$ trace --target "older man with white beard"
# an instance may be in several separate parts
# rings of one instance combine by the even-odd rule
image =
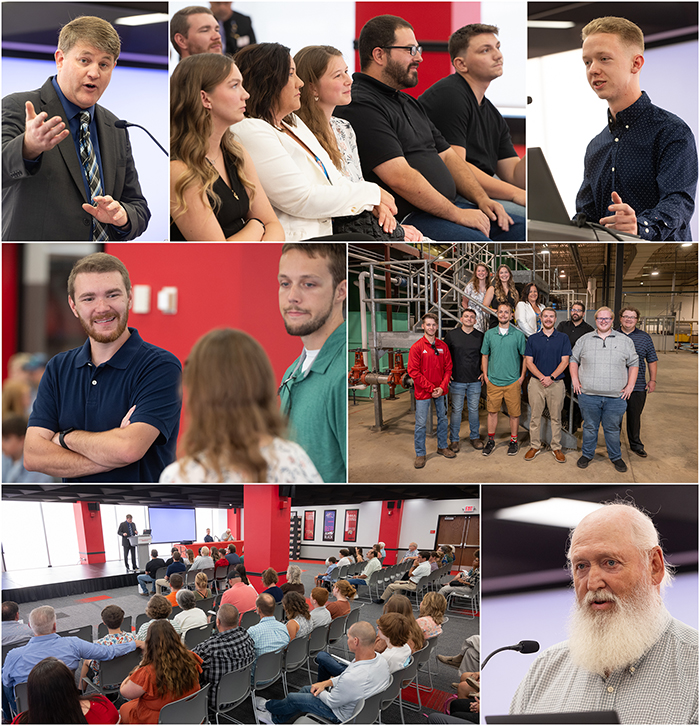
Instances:
[[[572,533],[568,555],[576,597],[571,619],[569,640],[550,647],[537,658],[518,688],[511,704],[511,714],[616,710],[621,723],[653,724],[698,723],[698,632],[670,616],[663,603],[661,589],[671,578],[659,544],[659,535],[650,518],[630,504],[609,504],[585,517]]]

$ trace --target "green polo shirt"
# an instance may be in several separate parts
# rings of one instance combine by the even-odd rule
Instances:
[[[344,321],[327,339],[307,373],[302,374],[301,355],[285,372],[280,392],[282,412],[288,416],[290,437],[300,445],[310,457],[324,482],[347,482],[347,453],[346,446],[347,424],[347,361],[346,324]]]
[[[526,349],[526,337],[518,328],[510,324],[507,334],[503,335],[499,332],[498,326],[486,331],[481,349],[482,355],[488,355],[488,378],[494,385],[502,387],[510,385],[519,379],[522,371],[522,358]]]

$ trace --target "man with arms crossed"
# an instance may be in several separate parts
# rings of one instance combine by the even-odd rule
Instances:
[[[693,214],[697,180],[697,153],[693,133],[682,119],[652,104],[646,93],[640,90],[640,75],[644,62],[644,37],[639,27],[625,18],[603,17],[592,21],[582,29],[583,59],[589,84],[597,96],[608,102],[608,123],[606,128],[590,142],[585,155],[584,180],[576,198],[576,210],[586,215],[587,219],[625,233],[637,234],[644,240],[669,240],[688,241],[692,238],[689,225]]]
[[[431,238],[439,240],[524,240],[524,219],[510,217],[499,203],[490,198],[475,178],[466,162],[458,156],[429,120],[420,104],[401,89],[416,87],[418,80],[418,67],[422,60],[422,49],[418,45],[411,25],[401,18],[389,14],[370,19],[362,29],[359,41],[361,73],[355,73],[352,101],[349,105],[336,107],[335,114],[350,122],[355,130],[365,180],[377,183],[393,194],[399,211],[397,218],[415,226]]]
[[[139,184],[126,129],[115,128],[117,117],[97,103],[109,85],[120,51],[120,39],[113,27],[100,17],[77,17],[62,28],[55,54],[57,73],[38,90],[9,95],[2,101],[2,240],[100,241],[135,239],[146,230],[150,214]]]
[[[460,449],[459,436],[465,395],[467,402],[471,445],[478,450],[484,447],[479,435],[479,407],[483,378],[481,367],[481,350],[484,334],[474,327],[478,316],[473,309],[467,308],[461,313],[461,326],[448,331],[444,338],[451,355],[453,367],[450,391],[452,411],[450,421],[450,450],[457,453]]]
[[[438,317],[433,313],[426,313],[422,319],[423,337],[411,346],[408,359],[407,370],[413,381],[416,407],[415,414],[414,444],[416,456],[414,463],[415,469],[424,468],[426,460],[426,449],[425,444],[427,419],[431,412],[431,399],[435,404],[437,419],[437,434],[438,444],[437,453],[449,458],[455,458],[455,453],[447,447],[447,433],[446,393],[452,372],[452,361],[448,347],[444,342],[436,338],[438,327]]]
[[[287,243],[283,247],[279,267],[279,305],[287,333],[301,338],[304,348],[301,356],[295,360],[285,373],[279,390],[282,412],[288,417],[292,437],[308,454],[325,482],[346,482],[347,382],[347,365],[346,326],[343,311],[347,294],[346,267],[346,248],[344,244]]]
[[[637,378],[638,368],[638,357],[632,340],[625,335],[612,329],[614,317],[611,308],[601,307],[595,313],[596,331],[585,335],[574,346],[570,362],[572,383],[583,417],[582,455],[576,463],[579,468],[585,469],[594,457],[600,425],[602,425],[608,454],[617,471],[623,473],[627,471],[627,466],[622,459],[620,441],[621,422]]]
[[[29,421],[24,450],[25,467],[73,482],[157,482],[163,468],[174,460],[181,405],[180,391],[181,365],[174,355],[142,340],[136,329],[126,327],[133,300],[128,270],[116,257],[101,252],[88,255],[75,263],[68,280],[68,303],[89,337],[83,346],[57,355],[48,362]]]
[[[507,302],[498,305],[497,312],[498,326],[488,330],[485,334],[481,350],[482,356],[482,372],[487,385],[488,439],[482,451],[484,456],[490,455],[495,448],[495,437],[498,415],[504,400],[509,414],[511,436],[507,453],[510,457],[518,454],[518,429],[521,410],[521,388],[525,374],[525,359],[521,359],[526,349],[526,339],[524,333],[510,323],[514,311]]]
[[[696,723],[698,718],[698,632],[672,617],[664,605],[661,591],[671,578],[671,573],[664,560],[659,533],[648,516],[629,503],[613,503],[604,506],[585,517],[571,533],[568,557],[576,601],[569,623],[569,639],[545,650],[534,662],[515,693],[510,709],[512,714],[526,714],[616,710],[622,724]],[[649,697],[658,687],[663,684],[663,697]]]
[[[503,56],[496,26],[476,23],[464,26],[453,33],[448,42],[448,49],[455,72],[438,81],[418,98],[430,119],[461,159],[465,159],[476,179],[490,197],[498,200],[509,214],[525,216],[525,160],[519,158],[513,146],[508,126],[499,111],[485,96],[491,82],[503,74]]]
[[[527,367],[533,375],[528,384],[528,398],[531,410],[530,425],[530,448],[524,457],[526,461],[532,461],[542,449],[540,435],[542,414],[546,404],[549,410],[551,425],[551,448],[553,456],[558,463],[565,463],[566,459],[561,447],[561,414],[565,395],[564,380],[564,372],[568,366],[572,350],[570,342],[566,335],[555,330],[556,312],[550,307],[543,309],[541,313],[542,330],[530,336],[526,341],[525,360]]]

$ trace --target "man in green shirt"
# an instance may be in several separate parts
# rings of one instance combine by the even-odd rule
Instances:
[[[346,326],[343,315],[343,306],[347,295],[346,264],[346,249],[344,244],[289,243],[283,246],[278,275],[280,310],[288,333],[301,338],[305,349],[285,373],[279,390],[283,413],[288,417],[291,437],[304,448],[325,482],[347,482],[346,434],[347,430],[347,359]]]
[[[524,334],[510,322],[513,314],[512,309],[508,303],[501,303],[497,309],[498,326],[487,331],[482,344],[482,370],[487,387],[488,439],[482,451],[483,456],[489,456],[495,448],[495,434],[498,416],[503,401],[505,400],[510,421],[511,436],[507,454],[511,457],[518,454],[518,429],[520,413],[521,389],[525,374],[525,361],[526,339]]]

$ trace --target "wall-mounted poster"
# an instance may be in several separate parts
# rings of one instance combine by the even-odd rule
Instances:
[[[357,525],[359,513],[359,509],[354,509],[352,510],[346,510],[345,514],[344,533],[344,542],[357,542]]]
[[[334,542],[335,536],[336,510],[325,510],[324,513],[323,536],[323,541]]]
[[[315,537],[315,511],[305,511],[304,516],[304,527],[303,540],[313,540]]]

